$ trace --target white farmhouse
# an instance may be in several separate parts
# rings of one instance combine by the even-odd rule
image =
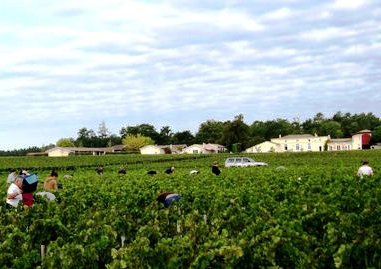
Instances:
[[[164,154],[168,153],[175,154],[180,154],[181,152],[186,146],[185,144],[175,145],[171,145],[148,145],[141,148],[140,149],[140,153],[143,155],[149,155]]]
[[[361,150],[363,145],[362,136],[364,136],[360,133],[353,135],[352,138],[336,139],[331,139],[328,143],[328,151],[332,151],[351,150]]]
[[[49,154],[47,155],[50,157],[65,157],[70,156],[68,155],[75,152],[67,148],[56,147],[51,149],[50,149],[45,152]]]
[[[218,153],[223,152],[227,149],[223,146],[218,144],[208,144],[202,143],[204,144],[194,144],[190,146],[183,149],[182,152],[182,153],[191,154],[201,154]]]
[[[293,135],[287,135],[283,137],[280,134],[279,138],[274,138],[270,141],[281,145],[279,152],[295,152],[318,151],[324,151],[325,142],[330,139],[330,136],[320,136],[308,134],[297,134]]]
[[[262,153],[277,152],[281,152],[281,144],[275,143],[276,142],[265,141],[265,142],[258,144],[250,148],[246,149],[246,152],[249,153]]]
[[[143,155],[152,155],[161,154],[165,154],[165,148],[167,147],[155,145],[148,145],[141,148],[140,149],[140,153]]]

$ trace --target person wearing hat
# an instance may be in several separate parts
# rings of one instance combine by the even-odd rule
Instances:
[[[358,177],[363,178],[363,176],[373,176],[373,172],[372,168],[368,165],[368,161],[367,160],[363,160],[362,162],[362,166],[358,169],[357,176],[360,176]]]
[[[214,163],[212,167],[212,173],[218,176],[221,172],[218,166],[218,162],[216,161],[214,161]]]
[[[167,174],[172,174],[174,172],[175,168],[173,166],[168,168],[165,170],[166,175]]]
[[[7,191],[7,193],[6,206],[10,208],[13,207],[17,207],[19,202],[22,200],[22,195],[23,191],[22,190],[22,186],[23,178],[19,176],[12,182]]]

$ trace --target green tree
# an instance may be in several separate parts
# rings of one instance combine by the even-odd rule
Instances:
[[[221,144],[223,133],[223,129],[224,123],[219,121],[216,121],[212,119],[210,119],[205,122],[201,123],[195,137],[195,142],[200,144],[205,143],[210,143]]]
[[[373,130],[371,140],[371,144],[380,143],[381,141],[381,125],[379,126],[378,126]]]
[[[319,135],[325,135],[323,136],[330,135],[331,138],[341,138],[343,137],[343,133],[341,130],[341,125],[337,122],[329,120],[327,120],[321,124],[320,129]]]
[[[59,147],[75,147],[74,140],[75,139],[69,138],[63,138],[59,139],[56,143],[56,146]]]
[[[182,144],[191,145],[194,143],[195,139],[195,138],[189,130],[181,132],[179,132],[175,133],[172,138],[172,143],[175,144]]]
[[[134,134],[127,134],[123,139],[123,143],[126,147],[126,150],[135,151],[139,151],[140,148],[149,145],[153,145],[155,142],[149,137],[144,136],[140,134],[132,135]]]
[[[140,134],[143,136],[150,137],[152,140],[157,141],[158,141],[159,135],[154,126],[149,124],[139,124],[141,125],[132,126],[122,127],[119,132],[122,138],[122,139],[129,134],[135,135]]]
[[[171,143],[173,134],[170,127],[168,126],[163,126],[160,130],[159,136],[157,142],[159,144],[163,145],[167,145]]]
[[[232,145],[237,143],[242,145],[237,148],[241,149],[244,149],[248,143],[250,138],[250,129],[248,125],[244,122],[244,117],[242,114],[238,114],[240,115],[235,116],[233,121],[228,121],[224,123],[223,130],[222,144],[223,144],[230,150],[232,149]]]

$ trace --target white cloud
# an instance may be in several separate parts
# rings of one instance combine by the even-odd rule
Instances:
[[[236,0],[226,2],[216,1],[181,2],[168,0],[152,2],[113,0],[109,1],[97,0],[40,1],[36,0],[17,9],[7,10],[12,18],[19,18],[18,23],[4,20],[0,32],[0,101],[1,113],[0,124],[8,126],[13,122],[24,125],[36,121],[41,129],[53,122],[63,125],[75,134],[77,127],[104,120],[114,126],[143,123],[166,123],[175,129],[181,127],[196,130],[198,126],[186,126],[187,122],[201,122],[213,117],[224,120],[240,111],[248,114],[247,121],[269,119],[275,115],[315,114],[320,109],[328,111],[340,103],[342,111],[362,110],[360,103],[354,109],[352,99],[356,98],[356,90],[374,92],[378,90],[377,74],[381,71],[376,63],[380,60],[380,41],[381,31],[377,9],[370,10],[369,1],[337,1],[333,3],[310,1],[299,3],[292,0],[264,1],[252,3]],[[380,100],[376,97],[369,102],[367,108],[377,111]],[[331,91],[333,102],[326,100],[317,106],[319,96],[324,96]],[[53,141],[47,141],[48,137],[41,137],[41,144],[53,143],[61,136],[71,136],[64,133]],[[4,144],[13,144],[11,135]],[[29,105],[16,101],[28,99]],[[355,8],[357,12],[345,12]],[[21,4],[16,0],[14,6]]]
[[[365,5],[367,1],[365,0],[336,0],[334,3],[334,7],[340,9],[348,9],[352,10],[353,9],[357,9]]]
[[[329,28],[322,29],[318,29],[306,32],[301,33],[300,36],[303,40],[304,39],[315,41],[323,41],[331,39],[344,38],[354,36],[357,34],[356,31],[348,29],[335,27],[327,27]]]

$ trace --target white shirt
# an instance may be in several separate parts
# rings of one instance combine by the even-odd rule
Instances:
[[[362,179],[364,175],[368,176],[372,176],[373,175],[373,171],[371,167],[367,165],[364,165],[360,167],[357,174],[359,175]]]
[[[7,183],[11,183],[15,181],[13,180],[15,180],[17,176],[16,177],[16,172],[13,172],[9,174],[7,179]]]
[[[9,199],[7,197],[6,201],[7,203],[15,207],[17,207],[20,200],[21,202],[22,198],[22,192],[21,190],[16,184],[12,183],[8,189],[7,194],[7,195],[11,194],[15,194],[16,193],[18,194],[15,198],[11,199]]]

